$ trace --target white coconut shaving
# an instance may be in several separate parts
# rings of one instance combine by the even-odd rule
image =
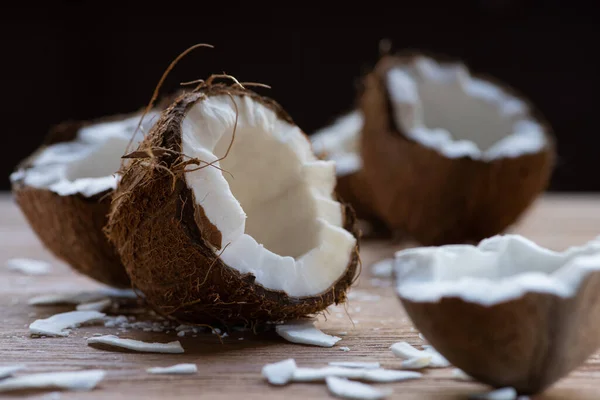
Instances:
[[[341,347],[340,346],[340,350],[344,352],[349,352],[350,350],[350,348],[345,346]]]
[[[339,337],[325,334],[314,326],[314,322],[308,321],[309,322],[303,321],[299,322],[292,322],[276,326],[276,333],[288,341],[295,343],[325,347],[333,347],[338,341],[343,340]]]
[[[477,400],[517,400],[518,396],[516,390],[511,387],[505,387],[507,388],[502,388],[485,393],[470,396],[470,399]]]
[[[396,253],[395,270],[397,281],[397,292],[400,297],[416,302],[436,302],[445,297],[457,297],[466,301],[488,306],[516,299],[529,292],[547,293],[567,298],[575,295],[582,281],[591,273],[600,269],[600,237],[595,239],[580,247],[572,247],[563,252],[557,252],[543,248],[531,241],[519,235],[499,235],[483,240],[477,246],[467,245],[450,245],[435,247],[426,247],[404,250]]]
[[[7,366],[0,366],[0,379],[3,379],[11,376],[16,372],[23,370],[27,367],[23,365],[9,365]]]
[[[332,366],[348,368],[353,368],[372,369],[376,369],[380,368],[380,363],[378,362],[369,362],[343,361],[339,361],[337,362],[329,362],[329,365]]]
[[[327,377],[326,381],[328,389],[333,395],[340,398],[358,400],[378,400],[389,396],[394,392],[390,389],[381,390],[363,383],[350,381],[346,379],[334,377]]]
[[[375,263],[371,267],[371,274],[376,277],[384,279],[391,278],[394,264],[394,259],[392,258],[381,260]]]
[[[72,311],[53,315],[54,316],[44,319],[38,319],[29,325],[29,330],[31,335],[44,336],[56,336],[65,337],[69,335],[68,329],[80,326],[81,324],[96,322],[102,319],[106,314],[95,311]]]
[[[187,363],[179,364],[167,367],[158,367],[148,368],[146,371],[151,374],[161,374],[178,375],[182,375],[193,374],[197,373],[198,369],[196,364]]]
[[[320,368],[298,368],[294,371],[293,382],[310,382],[321,381],[328,377],[332,376],[381,383],[397,382],[421,378],[422,374],[412,371],[391,370],[379,368],[375,369],[353,368],[347,368],[341,367],[329,366]]]
[[[387,74],[386,81],[396,125],[407,136],[425,146],[433,149],[450,158],[468,157],[474,159],[487,161],[505,157],[512,157],[538,152],[548,145],[543,127],[531,118],[528,105],[502,88],[484,80],[473,78],[463,64],[441,64],[427,57],[416,57],[413,62],[390,69]]]
[[[119,180],[117,172],[121,165],[122,157],[128,145],[132,141],[131,149],[135,149],[143,137],[143,132],[147,132],[155,122],[158,115],[157,111],[151,111],[144,119],[141,129],[134,134],[139,122],[141,114],[126,119],[89,125],[80,129],[73,141],[56,143],[42,149],[30,162],[28,168],[15,171],[10,177],[12,183],[20,182],[28,186],[50,190],[62,196],[80,194],[86,197],[90,197],[108,190],[114,190]]]
[[[111,307],[112,303],[112,299],[103,299],[98,301],[78,304],[76,307],[76,310],[83,311],[104,311]]]
[[[277,385],[284,385],[290,382],[293,378],[294,373],[297,368],[297,366],[294,359],[288,359],[275,363],[265,365],[262,370],[262,375],[270,384]]]
[[[179,341],[175,341],[167,343],[153,343],[130,339],[125,339],[112,335],[103,335],[105,336],[100,336],[88,338],[87,341],[88,345],[99,344],[111,346],[120,348],[139,352],[158,353],[170,353],[175,354],[180,353],[184,353],[184,350]]]
[[[6,261],[6,266],[9,270],[19,272],[28,275],[45,275],[50,273],[52,267],[50,263],[44,261],[24,258],[14,258]]]
[[[408,359],[403,361],[401,364],[400,368],[405,369],[422,369],[430,366],[432,358],[432,357],[433,356],[429,355],[428,356],[424,356],[413,358]]]
[[[106,298],[111,298],[134,299],[138,297],[133,290],[129,289],[103,288],[103,289],[92,291],[85,291],[70,293],[61,293],[41,295],[31,298],[28,302],[29,305],[44,306],[68,304],[72,304],[76,305],[84,303],[90,303],[102,300]]]
[[[313,133],[310,137],[315,154],[336,162],[336,172],[338,176],[343,176],[351,174],[359,170],[362,166],[362,160],[359,153],[359,141],[364,119],[362,114],[358,109],[342,116],[335,120],[332,124]]]
[[[102,370],[87,370],[83,371],[76,371],[32,374],[25,375],[7,379],[0,381],[0,392],[4,392],[22,390],[49,389],[59,389],[77,391],[89,391],[96,387],[100,381],[104,379],[106,372]]]
[[[472,377],[467,374],[462,370],[458,368],[456,368],[452,370],[452,377],[457,380],[466,381],[470,381],[474,380]]]
[[[449,362],[431,346],[423,346],[425,350],[419,350],[406,342],[399,342],[392,345],[390,349],[394,355],[406,361],[410,360],[414,363],[424,363],[426,359],[430,359],[426,367],[439,368],[444,368],[450,366]]]

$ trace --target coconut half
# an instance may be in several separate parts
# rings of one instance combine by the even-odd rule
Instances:
[[[441,63],[431,57],[419,56],[385,56],[366,78],[360,101],[364,122],[359,146],[362,159],[362,173],[371,190],[363,195],[372,197],[371,201],[376,214],[390,229],[401,231],[425,245],[474,242],[501,232],[513,223],[548,184],[554,159],[554,144],[548,128],[528,103],[511,89],[472,75],[462,62]]]
[[[562,252],[555,252],[541,247],[519,235],[503,235],[484,240],[478,246],[466,245],[452,245],[404,250],[396,254],[395,270],[398,294],[408,314],[416,326],[448,361],[475,379],[499,388],[508,386],[513,387],[521,394],[539,393],[583,363],[600,345],[600,237],[581,247],[574,247]]]
[[[91,122],[69,122],[58,125],[50,133],[41,147],[19,165],[10,178],[15,199],[30,225],[47,249],[78,271],[100,282],[117,287],[126,287],[131,284],[113,246],[109,244],[102,231],[107,221],[111,196],[120,177],[116,173],[120,168],[121,160],[141,118],[141,112],[128,115],[118,116]],[[142,129],[138,131],[133,141],[139,143],[156,118],[157,112],[152,112],[145,116]]]
[[[123,170],[106,231],[118,250],[134,285],[159,312],[192,322],[241,323],[287,320],[319,312],[331,304],[343,302],[357,272],[357,241],[353,213],[335,198],[335,162],[319,160],[314,154],[306,137],[279,105],[248,90],[219,84],[205,86],[181,96],[165,112],[135,154],[155,153],[153,157],[140,157]],[[167,149],[158,154],[151,149]]]

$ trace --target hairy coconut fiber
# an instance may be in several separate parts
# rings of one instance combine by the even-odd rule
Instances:
[[[249,90],[219,84],[202,86],[194,91],[181,96],[166,110],[135,153],[137,158],[121,171],[123,177],[117,189],[106,231],[110,239],[116,246],[135,288],[141,291],[150,305],[158,312],[188,323],[235,324],[255,325],[263,322],[293,319],[320,312],[331,304],[345,302],[347,290],[357,276],[358,247],[351,258],[345,274],[326,291],[315,297],[292,297],[281,291],[273,291],[255,283],[255,275],[243,274],[223,263],[215,246],[220,246],[221,234],[206,216],[203,208],[196,203],[192,190],[186,185],[184,168],[195,168],[181,153],[182,141],[182,122],[188,110],[196,103],[215,95],[247,96],[275,111],[279,118],[291,123],[291,119],[278,104]],[[357,236],[353,211],[346,207],[345,218],[345,229]]]
[[[47,189],[30,187],[17,180],[12,184],[12,192],[17,203],[32,228],[46,248],[77,271],[105,284],[116,287],[130,287],[130,281],[116,251],[103,234],[103,229],[106,223],[111,201],[111,190],[88,197],[77,194],[63,196]],[[82,122],[68,122],[56,126],[50,133],[39,150],[21,163],[20,167],[26,168],[29,161],[46,146],[61,142],[74,140],[79,129],[86,124]]]
[[[547,145],[538,152],[509,158],[505,157],[487,161],[467,157],[450,158],[407,137],[394,122],[385,77],[388,70],[396,65],[408,61],[403,58],[388,56],[380,61],[372,73],[367,75],[360,101],[364,119],[361,143],[364,176],[371,188],[370,194],[376,214],[393,230],[401,230],[423,245],[437,245],[453,243],[474,242],[501,232],[514,223],[548,184],[554,160],[554,142],[546,128]]]

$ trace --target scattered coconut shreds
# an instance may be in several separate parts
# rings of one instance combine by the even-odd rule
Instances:
[[[430,365],[432,358],[429,354],[429,356],[423,356],[406,360],[403,361],[400,368],[405,369],[421,369],[430,366]]]
[[[11,376],[16,372],[23,370],[26,368],[24,365],[10,365],[8,366],[0,366],[0,379],[3,379]]]
[[[100,311],[98,312],[104,311],[111,307],[112,303],[112,300],[108,298],[97,301],[86,303],[79,304],[76,306],[76,310],[81,311]]]
[[[348,362],[342,361],[340,362],[329,362],[329,365],[332,366],[350,368],[375,369],[381,368],[380,367],[380,363],[378,362]]]
[[[87,339],[88,345],[95,344],[102,344],[121,348],[140,352],[161,353],[183,353],[184,350],[179,341],[175,341],[167,343],[152,343],[129,339],[125,339],[112,335],[107,335],[103,336],[93,337]]]
[[[138,297],[133,290],[128,289],[104,288],[96,291],[86,291],[71,293],[63,293],[42,295],[31,298],[28,302],[29,305],[36,305],[43,306],[47,305],[78,304],[94,302],[108,298],[113,298],[134,299]]]
[[[349,300],[353,300],[369,302],[375,302],[380,301],[381,297],[380,295],[372,294],[369,293],[364,291],[355,290],[348,293],[347,297]]]
[[[52,389],[60,389],[78,391],[87,391],[95,388],[100,381],[105,377],[106,372],[102,370],[87,370],[83,371],[76,371],[49,373],[30,374],[7,379],[0,381],[0,392],[4,392],[20,390],[43,389],[51,388]]]
[[[311,345],[325,347],[333,347],[338,341],[343,340],[339,337],[325,334],[314,326],[314,322],[295,322],[276,326],[276,331],[280,336],[289,341],[294,343]]]
[[[284,385],[288,383],[293,379],[294,373],[297,368],[295,360],[290,358],[279,362],[265,365],[262,370],[262,376],[267,379],[268,382],[273,385]]]
[[[422,374],[412,371],[405,371],[381,369],[346,368],[331,366],[320,368],[297,368],[294,372],[293,381],[298,382],[308,382],[321,381],[328,377],[332,376],[353,379],[382,383],[397,382],[420,378]]]
[[[14,258],[7,261],[6,265],[9,270],[14,271],[20,272],[24,274],[31,275],[45,275],[49,273],[51,269],[51,264],[47,262],[43,261],[23,258]]]
[[[391,389],[381,390],[359,382],[353,382],[346,379],[334,377],[327,377],[326,380],[327,386],[329,390],[334,396],[346,399],[367,400],[376,400],[386,398],[394,392]]]
[[[385,279],[392,278],[393,269],[394,263],[394,258],[390,258],[379,261],[375,263],[371,266],[371,274],[375,277]]]
[[[430,361],[427,367],[438,368],[444,368],[450,366],[449,362],[431,346],[423,346],[425,350],[419,350],[406,342],[399,342],[392,345],[390,348],[394,355],[405,360],[417,359],[430,357]]]
[[[179,364],[167,367],[155,367],[147,369],[147,372],[151,374],[169,374],[178,375],[193,374],[197,373],[198,369],[196,364],[186,363],[182,363],[184,364]]]
[[[490,392],[479,394],[474,395],[470,396],[470,399],[477,400],[517,400],[517,393],[515,389],[511,387],[506,387],[504,388],[498,389]]]
[[[68,328],[73,328],[85,323],[89,323],[100,320],[106,315],[96,311],[72,311],[69,312],[57,314],[45,319],[38,319],[29,325],[29,330],[31,335],[46,336],[58,336],[65,337],[69,335]]]
[[[473,378],[467,374],[462,370],[457,368],[454,368],[452,372],[452,376],[453,378],[458,380],[469,381],[473,380]]]
[[[346,352],[350,351],[350,348],[345,346],[341,347],[340,346],[340,350],[344,352]]]

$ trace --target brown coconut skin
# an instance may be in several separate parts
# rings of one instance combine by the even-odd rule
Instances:
[[[503,158],[487,162],[466,157],[451,159],[406,137],[393,121],[392,110],[384,78],[389,69],[408,62],[409,58],[404,57],[386,56],[380,60],[374,71],[366,76],[360,106],[365,118],[361,143],[364,175],[370,186],[374,211],[387,225],[391,230],[404,232],[423,245],[439,245],[455,243],[476,242],[502,232],[516,221],[536,198],[548,185],[554,162],[554,142],[547,127],[546,132],[548,145],[538,153],[528,154],[513,158]]]
[[[573,298],[563,298],[545,293],[528,293],[520,298],[487,307],[454,297],[442,299],[438,302],[415,302],[401,298],[404,307],[416,327],[439,352],[452,364],[477,380],[495,387],[513,387],[521,394],[527,395],[540,393],[586,361],[600,346],[600,272],[594,272],[587,277]]]
[[[283,292],[267,289],[256,283],[253,274],[242,274],[222,262],[210,244],[220,245],[220,232],[207,219],[202,208],[196,204],[193,193],[185,182],[183,169],[177,165],[183,160],[181,153],[181,124],[189,107],[209,96],[227,94],[234,96],[248,96],[275,111],[280,118],[292,123],[291,119],[277,103],[248,90],[219,84],[206,86],[178,98],[163,114],[136,153],[145,152],[152,148],[155,158],[136,159],[122,171],[123,177],[118,187],[106,231],[111,240],[116,246],[135,288],[140,290],[149,304],[159,313],[187,323],[229,325],[240,324],[256,326],[266,322],[295,319],[320,312],[331,304],[345,302],[345,293],[355,279],[357,272],[358,246],[352,256],[345,274],[328,290],[314,297],[292,297]],[[352,209],[345,208],[345,228],[358,238]],[[169,149],[170,151],[154,151],[158,148]]]
[[[20,181],[13,183],[12,190],[16,202],[33,230],[46,248],[77,271],[107,285],[124,288],[130,286],[130,281],[115,249],[108,241],[103,232],[111,204],[111,192],[107,191],[91,197],[85,197],[79,194],[61,196],[49,190],[26,186]],[[41,148],[21,163],[20,168],[26,169],[30,160],[38,154],[45,147],[56,143],[74,140],[79,129],[87,123],[81,122],[68,122],[56,126],[46,138]]]

